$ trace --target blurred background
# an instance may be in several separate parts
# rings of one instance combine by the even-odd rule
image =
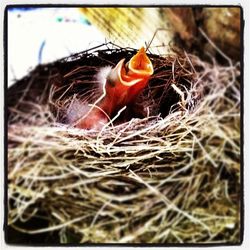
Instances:
[[[37,65],[47,63],[63,57],[66,57],[74,53],[82,51],[100,44],[105,43],[105,36],[93,26],[87,20],[77,8],[11,8],[8,12],[8,86],[12,85],[16,79],[20,79],[24,76]]]
[[[240,8],[133,8],[26,8],[14,8],[12,7],[8,9],[8,86],[10,86],[17,80],[23,77],[38,65],[48,63],[94,47],[105,43],[110,42],[122,47],[131,47],[137,49],[143,46],[150,44],[150,48],[148,52],[162,55],[173,52],[173,48],[180,48],[193,52],[214,54],[213,49],[209,43],[201,38],[199,28],[203,29],[211,40],[230,57],[237,60],[240,55]]]

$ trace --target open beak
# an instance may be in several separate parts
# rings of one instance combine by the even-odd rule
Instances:
[[[117,83],[117,85],[121,84],[125,86],[129,86],[129,87],[133,86],[142,80],[147,79],[153,74],[154,70],[153,71],[153,66],[150,60],[146,54],[144,47],[142,47],[137,53],[137,54],[132,57],[129,62],[125,65],[124,64],[125,59],[120,60],[119,62],[113,70],[110,75],[111,77],[107,79],[109,80],[113,79],[112,80]]]
[[[129,68],[128,74],[135,77],[136,75],[139,77],[149,77],[153,74],[154,70],[153,71],[153,66],[150,60],[146,54],[145,49],[143,46],[137,53],[137,54],[132,57],[128,63],[128,70]]]
[[[110,116],[115,110],[117,110],[123,106],[130,104],[141,92],[146,86],[149,78],[154,72],[152,63],[146,54],[144,47],[142,47],[130,60],[127,64],[124,63],[125,59],[120,60],[114,69],[113,68],[108,76],[105,87],[106,89],[106,97],[102,105],[104,110],[107,110],[107,112]]]

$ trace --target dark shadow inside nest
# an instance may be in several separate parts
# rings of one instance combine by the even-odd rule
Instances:
[[[11,110],[19,110],[24,113],[32,112],[34,108],[33,103],[37,105],[48,105],[57,123],[70,124],[69,113],[79,111],[80,116],[84,109],[81,110],[81,105],[93,104],[102,94],[102,89],[101,84],[96,77],[100,68],[108,66],[114,67],[123,57],[128,61],[137,51],[129,48],[113,48],[111,49],[106,47],[106,49],[98,49],[83,52],[46,65],[41,65],[37,67],[27,76],[16,83],[8,89],[8,119],[10,124],[20,121],[24,123],[32,123],[31,119],[26,120],[21,117],[13,119],[11,117]],[[177,59],[176,55],[165,58],[156,55],[148,54],[148,55],[154,66],[154,74],[149,81],[148,85],[138,97],[133,105],[130,105],[116,120],[114,124],[119,124],[128,121],[133,118],[143,118],[149,116],[157,116],[166,117],[169,113],[181,109],[180,103],[181,97],[171,86],[174,83],[185,94],[191,87],[193,73],[184,68],[191,67],[183,58]],[[77,102],[77,110],[71,110],[71,105]]]

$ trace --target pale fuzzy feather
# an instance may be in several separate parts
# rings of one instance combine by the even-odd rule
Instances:
[[[106,66],[102,68],[101,68],[97,74],[96,73],[96,78],[100,85],[99,84],[100,88],[103,88],[103,86],[106,82],[106,80],[112,69],[112,67],[110,66]]]

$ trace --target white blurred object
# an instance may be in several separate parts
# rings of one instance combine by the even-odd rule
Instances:
[[[75,53],[80,52],[93,47],[105,43],[105,37],[93,26],[89,24],[80,11],[76,8],[34,8],[30,10],[16,9],[9,10],[8,15],[8,86],[10,86],[17,80],[25,76],[26,75],[39,64],[48,63]]]

